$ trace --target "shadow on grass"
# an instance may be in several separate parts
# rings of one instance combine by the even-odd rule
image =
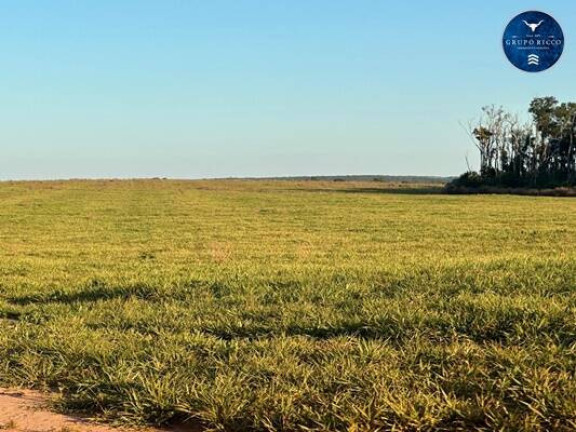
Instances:
[[[357,188],[298,188],[290,189],[291,191],[314,192],[322,192],[324,193],[329,192],[353,194],[389,194],[412,195],[442,194],[444,190],[442,186],[433,186],[429,187],[397,187],[379,188],[375,187],[371,188],[367,187]]]
[[[370,326],[363,323],[349,322],[345,322],[333,327],[290,325],[285,328],[278,329],[265,326],[254,326],[247,328],[236,327],[228,328],[206,328],[202,329],[203,332],[212,336],[227,341],[240,340],[252,340],[276,338],[280,336],[285,337],[290,337],[303,336],[318,340],[327,340],[340,337],[350,337],[362,339],[385,339],[391,341],[403,339],[406,335],[408,329],[392,325],[388,326]]]
[[[357,194],[382,194],[384,195],[388,194],[401,195],[439,195],[445,193],[443,186],[430,186],[426,187],[369,187],[347,188],[290,188],[285,190],[292,192],[315,192],[328,193],[332,192],[334,193]]]
[[[62,303],[67,304],[81,302],[91,302],[104,301],[116,299],[137,299],[151,301],[159,301],[164,298],[169,297],[176,300],[185,298],[192,290],[207,285],[200,281],[190,281],[176,289],[166,289],[155,286],[144,284],[138,284],[123,286],[111,286],[99,281],[93,281],[85,287],[79,290],[70,292],[62,291],[57,291],[50,293],[12,297],[6,299],[10,304],[22,306],[33,304],[52,303]]]
[[[124,299],[135,298],[150,299],[155,296],[154,290],[149,287],[143,286],[113,287],[103,286],[93,286],[79,291],[69,292],[65,292],[59,291],[47,294],[29,295],[9,298],[7,301],[13,304],[23,306],[33,304],[54,303],[96,302],[102,300],[110,300],[118,298],[126,298]]]

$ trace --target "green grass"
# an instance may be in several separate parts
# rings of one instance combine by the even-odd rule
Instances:
[[[576,200],[559,198],[504,196],[445,196],[421,185],[419,190],[379,183],[239,181],[75,181],[0,183],[0,384],[62,391],[61,409],[81,410],[117,421],[154,424],[185,420],[219,430],[328,431],[440,431],[471,430],[528,431],[575,430],[576,419]]]

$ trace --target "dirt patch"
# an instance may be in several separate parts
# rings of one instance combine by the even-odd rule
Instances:
[[[58,414],[48,410],[49,395],[28,390],[10,390],[0,389],[0,430],[16,432],[186,432],[194,430],[186,427],[176,427],[168,429],[142,428],[117,428],[99,423],[94,423],[80,417]]]

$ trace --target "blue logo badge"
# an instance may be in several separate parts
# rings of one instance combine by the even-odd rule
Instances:
[[[505,29],[503,40],[503,46],[506,56],[512,64],[523,71],[532,72],[540,72],[549,69],[558,61],[562,54],[564,47],[564,35],[562,29],[556,20],[546,13],[535,11],[529,11],[520,14],[513,18]]]

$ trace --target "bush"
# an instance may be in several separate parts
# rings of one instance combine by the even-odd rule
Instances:
[[[476,172],[470,171],[461,175],[449,184],[456,187],[465,187],[478,188],[486,184],[482,176]]]

